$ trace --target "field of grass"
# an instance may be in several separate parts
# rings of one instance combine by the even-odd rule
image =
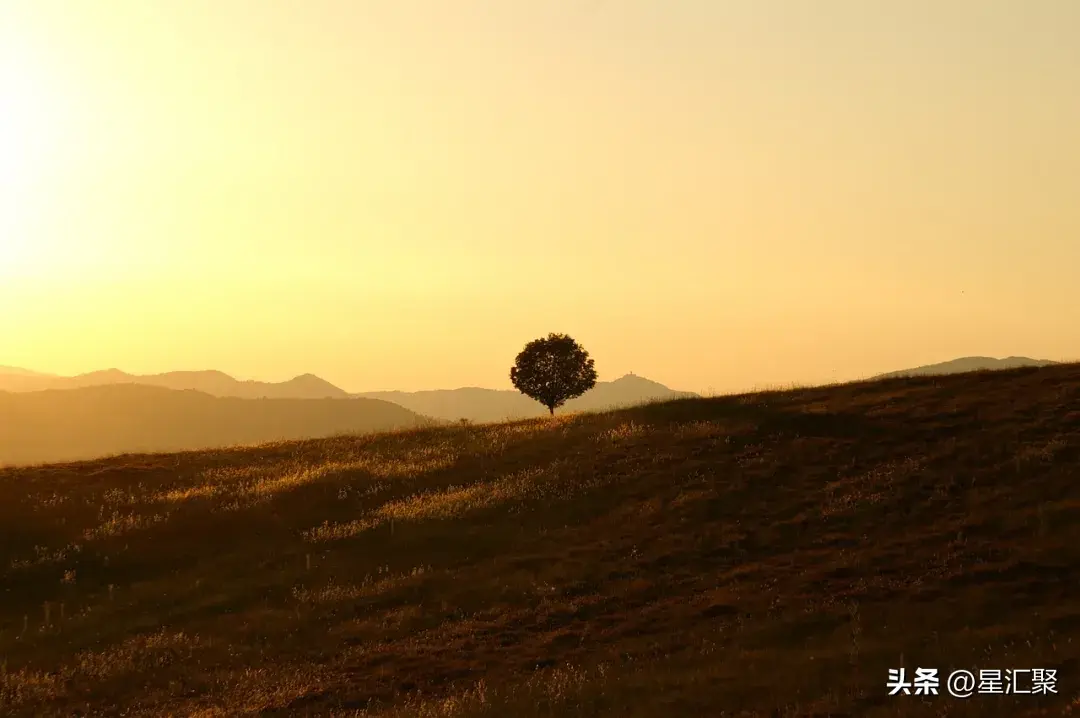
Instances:
[[[1010,716],[1080,714],[1080,364],[1048,368],[909,379],[670,402],[614,412],[478,426],[455,426],[183,454],[125,456],[83,463],[0,470],[0,716],[428,716]],[[886,695],[889,667],[955,669],[1056,669],[1057,694],[953,697]]]

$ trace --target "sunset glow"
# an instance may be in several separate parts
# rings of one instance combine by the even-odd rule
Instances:
[[[279,380],[310,371],[350,390],[508,385],[508,364],[524,342],[552,331],[569,332],[590,348],[603,380],[633,371],[677,388],[700,391],[851,378],[968,355],[1080,358],[1080,203],[1080,3],[991,0],[873,4],[844,0],[820,3],[701,0],[604,2],[195,0],[184,2],[34,0],[0,8],[0,332],[4,364],[69,374],[115,366],[134,372],[216,368],[240,377]]]

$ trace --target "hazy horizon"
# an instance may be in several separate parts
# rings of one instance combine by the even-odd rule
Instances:
[[[380,388],[354,388],[342,386],[310,372],[289,376],[265,378],[239,376],[230,372],[213,367],[201,369],[172,369],[159,372],[137,372],[127,371],[120,367],[111,366],[73,374],[59,374],[52,372],[40,372],[30,367],[22,367],[0,364],[0,375],[7,370],[25,371],[50,377],[65,379],[93,373],[119,371],[132,376],[151,376],[165,374],[193,374],[215,372],[220,372],[238,381],[250,381],[276,384],[283,383],[305,376],[315,376],[351,394],[372,393],[382,393],[400,391],[411,393],[416,392],[463,389],[475,388],[506,391],[517,391],[513,386],[489,386],[485,387],[465,385],[457,386],[439,386],[416,389]],[[627,372],[618,376],[598,378],[598,383],[610,383],[630,375],[651,381],[657,381],[649,377],[642,376],[632,372]],[[667,387],[677,390],[677,387]]]
[[[283,381],[310,372],[350,392],[509,386],[509,366],[527,340],[564,331],[585,345],[605,382],[631,372],[678,390],[702,392],[852,379],[969,356],[1080,359],[1080,132],[1080,5],[1070,0],[911,2],[666,0],[510,2],[209,0],[168,3],[107,0],[92,5],[0,2],[0,363],[66,376],[114,367],[136,374],[216,368],[242,380]]]
[[[132,376],[151,376],[167,374],[193,374],[219,372],[238,381],[262,382],[272,384],[283,384],[304,376],[313,376],[310,372],[291,376],[264,378],[239,376],[217,368],[197,369],[179,369],[144,373],[127,371],[119,367],[107,367],[71,375],[62,375],[49,372],[39,372],[47,377],[66,379],[93,373],[119,371]],[[403,389],[391,387],[373,388],[343,386],[315,374],[319,378],[350,394],[418,393],[467,389],[478,389],[498,391],[517,392],[513,386],[452,385],[424,387],[416,389]],[[691,392],[707,396],[719,393],[734,393],[796,385],[796,381],[769,385],[760,383],[725,391],[712,387],[696,390],[671,385],[657,379],[632,372],[627,372],[618,376],[599,376],[598,384],[612,383],[630,376],[660,384],[676,392]],[[958,357],[942,362],[932,362],[928,365],[904,367],[888,372],[879,372],[882,376],[930,366],[947,365],[962,359],[990,359],[997,361],[1008,359],[1030,359],[1036,362],[1047,361],[1043,358],[1012,355],[1008,357],[982,357],[976,356]],[[0,365],[0,375],[6,370],[25,370],[33,374],[40,374],[31,368]],[[879,375],[842,377],[836,381],[855,381],[874,378]],[[1071,363],[1075,359],[1049,360],[1061,363]],[[0,392],[7,390],[0,386]],[[43,389],[32,389],[39,392]],[[827,381],[820,384],[832,383]]]

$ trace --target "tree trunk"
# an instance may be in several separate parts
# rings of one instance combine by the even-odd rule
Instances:
[[[554,407],[552,406],[548,406],[550,414],[553,418],[554,414]]]

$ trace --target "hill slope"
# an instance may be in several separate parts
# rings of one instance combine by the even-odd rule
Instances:
[[[993,371],[1013,368],[1050,366],[1058,363],[1053,361],[1032,359],[1027,357],[1009,357],[1001,359],[975,356],[960,358],[940,363],[887,373],[872,378],[881,379],[909,376],[944,375],[958,373],[989,370]]]
[[[0,391],[20,392],[71,389],[122,384],[131,384],[179,390],[193,390],[219,397],[255,399],[267,398],[300,399],[349,398],[347,392],[311,374],[305,374],[281,383],[238,380],[219,371],[178,371],[149,375],[134,375],[115,369],[108,369],[70,377],[63,377],[20,371],[5,371],[0,367]]]
[[[178,455],[131,456],[82,464],[0,470],[0,656],[0,714],[7,716],[101,714],[154,715],[524,716],[1057,716],[1077,698],[1080,663],[1080,482],[1080,365],[907,379],[745,396],[684,400],[609,413],[475,427],[450,427]],[[957,669],[1056,669],[1058,694],[974,696],[887,696],[888,668]]]
[[[420,414],[443,420],[455,421],[462,418],[477,422],[499,421],[546,416],[549,412],[539,403],[515,390],[497,390],[478,388],[462,388],[451,390],[438,390],[411,392],[394,391],[358,393],[353,396],[379,399],[396,403]],[[663,400],[698,396],[692,393],[675,391],[659,383],[632,374],[610,382],[598,382],[594,388],[580,397],[569,401],[559,412],[598,411],[655,400]]]
[[[177,451],[309,437],[324,437],[336,434],[377,431],[422,424],[425,419],[392,403],[361,399],[242,399],[213,397],[202,393],[127,384],[116,384],[75,389],[22,393],[0,393],[0,465],[78,460],[120,453],[155,451]]]

